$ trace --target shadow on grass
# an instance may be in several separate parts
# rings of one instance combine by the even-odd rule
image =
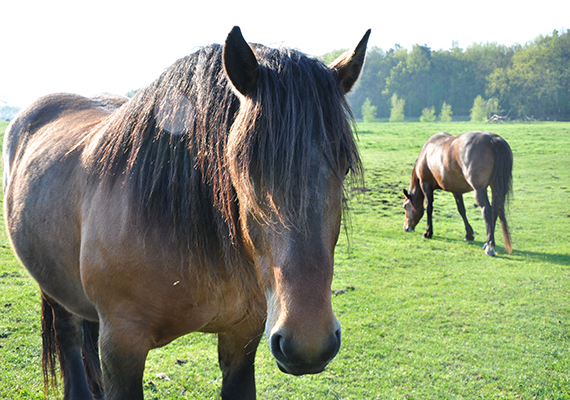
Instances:
[[[510,258],[516,261],[543,262],[566,266],[570,266],[570,254],[549,253],[526,250],[521,250],[514,248],[512,254],[508,254],[505,248],[499,244],[496,245],[497,257],[500,258]],[[485,242],[476,240],[474,241],[468,242],[461,239],[457,239],[435,236],[429,240],[433,240],[456,244],[460,243],[464,243],[477,249],[484,255],[483,247]]]

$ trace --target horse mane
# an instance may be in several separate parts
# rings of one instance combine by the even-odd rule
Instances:
[[[254,174],[270,198],[276,191],[287,193],[294,189],[301,199],[281,196],[285,203],[274,209],[286,219],[305,215],[308,205],[309,180],[311,151],[323,152],[333,171],[338,171],[340,163],[346,160],[354,171],[361,173],[361,165],[351,126],[352,116],[345,98],[331,72],[319,61],[294,50],[269,48],[252,44],[259,63],[259,75],[256,90],[241,103],[223,69],[222,45],[210,45],[176,62],[148,87],[141,90],[127,103],[108,118],[99,129],[98,138],[86,162],[93,175],[104,183],[128,185],[135,214],[161,227],[174,243],[179,243],[209,265],[219,265],[222,258],[228,261],[242,257],[238,226],[238,210],[235,183],[254,206],[259,200],[251,179]]]
[[[274,49],[255,45],[254,49],[260,65],[257,78],[258,83],[254,91],[245,98],[231,130],[229,141],[229,166],[241,193],[245,195],[254,214],[267,223],[267,213],[258,205],[263,203],[287,225],[303,231],[311,196],[310,191],[311,161],[313,153],[323,154],[331,169],[336,172],[339,180],[343,179],[342,163],[346,162],[354,173],[352,177],[361,178],[362,169],[353,134],[353,118],[345,97],[332,73],[322,62],[291,49]],[[266,198],[259,198],[249,176],[258,176],[261,193]],[[279,197],[279,209],[271,199],[279,193],[286,194]]]

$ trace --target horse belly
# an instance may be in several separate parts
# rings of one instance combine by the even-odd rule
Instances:
[[[473,189],[465,179],[463,175],[455,174],[448,174],[442,178],[438,183],[442,190],[456,194],[463,194],[472,191]]]

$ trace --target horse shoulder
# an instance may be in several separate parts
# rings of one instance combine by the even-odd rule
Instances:
[[[150,348],[160,347],[181,336],[195,331],[214,332],[223,331],[245,319],[252,312],[246,308],[248,294],[240,293],[229,277],[218,281],[215,288],[206,284],[201,272],[202,267],[192,255],[181,251],[174,237],[165,236],[164,232],[149,226],[143,227],[140,220],[135,217],[128,197],[122,192],[123,184],[99,185],[84,199],[82,228],[81,274],[87,296],[92,300],[103,319],[130,326],[130,329],[138,331],[145,337]],[[262,326],[263,315],[257,321],[257,326]],[[121,316],[129,315],[128,321],[123,321]]]
[[[465,178],[463,164],[461,158],[461,154],[460,136],[454,136],[443,132],[433,136],[433,141],[428,148],[429,150],[429,168],[435,182],[435,187],[447,191],[455,193],[463,193],[472,190]]]

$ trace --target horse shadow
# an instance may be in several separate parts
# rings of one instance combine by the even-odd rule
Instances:
[[[497,243],[496,247],[497,253],[496,258],[500,258],[516,260],[523,260],[533,262],[543,262],[565,266],[570,266],[570,254],[541,252],[523,249],[518,249],[514,248],[511,254],[508,254],[505,248]],[[486,241],[477,240],[471,241],[467,241],[460,239],[441,237],[434,236],[432,240],[437,240],[449,243],[465,243],[470,246],[472,246],[479,250],[483,250],[483,247]],[[483,256],[485,251],[480,251]]]

